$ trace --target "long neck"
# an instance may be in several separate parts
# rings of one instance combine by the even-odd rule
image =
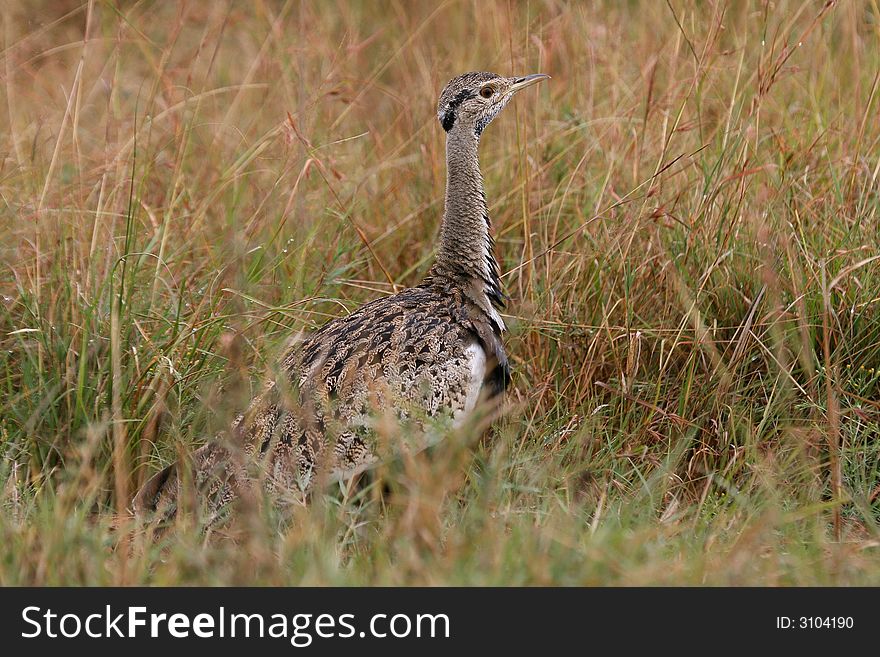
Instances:
[[[454,278],[467,288],[477,290],[475,301],[499,324],[500,331],[504,327],[494,308],[503,306],[499,269],[494,253],[494,242],[491,235],[491,227],[478,156],[478,139],[471,130],[453,129],[447,135],[446,153],[447,161],[447,182],[444,213],[441,226],[440,241],[434,273]]]

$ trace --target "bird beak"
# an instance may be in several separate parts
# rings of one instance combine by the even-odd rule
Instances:
[[[540,73],[517,78],[514,80],[514,84],[508,89],[509,93],[514,93],[539,82],[545,79],[550,79],[549,75]]]

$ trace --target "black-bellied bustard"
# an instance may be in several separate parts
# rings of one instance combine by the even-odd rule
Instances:
[[[214,510],[227,504],[255,474],[249,462],[260,462],[259,474],[270,493],[307,493],[317,482],[345,479],[369,467],[381,455],[370,425],[378,410],[393,408],[398,419],[415,421],[422,429],[429,418],[446,418],[459,425],[483,399],[497,398],[505,389],[511,376],[501,336],[506,327],[498,311],[504,304],[477,148],[483,131],[517,92],[550,76],[540,74],[509,78],[487,72],[470,72],[452,79],[441,92],[437,116],[446,134],[447,183],[437,260],[419,285],[364,305],[351,314],[331,321],[298,343],[283,360],[280,376],[235,420],[225,440],[210,442],[193,453],[193,477],[185,477],[176,463],[150,478],[132,501],[135,511],[174,510],[183,482],[190,479]]]

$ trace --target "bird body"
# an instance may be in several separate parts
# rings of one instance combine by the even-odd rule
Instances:
[[[391,450],[418,450],[431,442],[436,426],[460,425],[483,399],[499,399],[509,380],[509,366],[501,339],[505,326],[499,312],[503,298],[477,151],[482,131],[518,90],[547,77],[505,78],[491,73],[475,72],[452,79],[441,94],[437,117],[447,134],[447,188],[436,261],[420,285],[365,304],[347,316],[330,321],[313,334],[298,342],[281,361],[281,372],[234,422],[226,443],[210,442],[193,454],[193,482],[215,509],[227,504],[254,475],[249,464],[258,460],[266,489],[273,494],[303,496],[320,480],[326,482],[350,478],[387,455],[376,442],[375,423],[390,413],[413,438]],[[148,480],[132,503],[137,511],[174,507],[183,479],[175,463]]]

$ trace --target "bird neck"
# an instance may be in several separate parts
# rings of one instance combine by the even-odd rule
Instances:
[[[504,305],[498,264],[494,254],[494,245],[478,155],[479,139],[472,130],[457,128],[447,133],[446,155],[447,159],[447,180],[444,215],[442,220],[437,261],[431,273],[435,276],[441,276],[459,284],[495,323],[499,332],[505,328],[497,310]]]

